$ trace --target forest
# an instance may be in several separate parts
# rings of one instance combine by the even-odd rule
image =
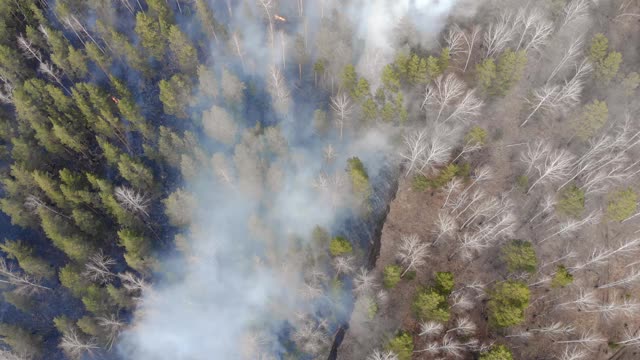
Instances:
[[[499,360],[640,360],[640,37],[640,0],[0,0],[0,360],[312,360],[419,360],[442,359]]]

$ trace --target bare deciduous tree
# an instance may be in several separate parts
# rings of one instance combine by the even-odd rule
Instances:
[[[566,347],[559,360],[581,360],[586,358],[587,354],[587,352],[583,350],[579,350],[578,348],[574,347]]]
[[[61,213],[52,207],[45,203],[42,199],[37,196],[31,194],[27,196],[24,204],[26,209],[35,212],[39,209],[43,208],[51,212],[68,220],[72,220],[69,217]]]
[[[426,322],[422,322],[420,325],[420,331],[419,336],[429,337],[436,336],[440,334],[441,334],[444,329],[444,325],[438,322],[432,321],[428,321]]]
[[[337,274],[349,274],[353,273],[354,269],[355,257],[351,256],[342,256],[336,257],[333,261],[333,265],[335,270]]]
[[[462,188],[463,184],[462,180],[456,177],[450,181],[445,185],[444,190],[447,194],[445,201],[442,206],[441,208],[445,208],[448,205],[450,197],[451,197],[452,193],[459,191]]]
[[[340,132],[340,139],[344,138],[343,137],[343,131],[345,123],[349,120],[353,109],[353,106],[351,101],[347,94],[341,93],[331,98],[331,106],[336,115],[335,121],[338,128]]]
[[[435,120],[437,123],[445,110],[452,106],[453,102],[465,93],[465,85],[463,81],[458,78],[455,74],[452,73],[447,75],[442,75],[438,77],[426,87],[424,100],[421,107],[425,110],[427,106],[434,106],[437,113]],[[481,102],[473,96],[473,93],[471,92],[469,101],[474,103]]]
[[[553,25],[545,19],[542,13],[536,9],[531,9],[524,7],[516,15],[514,21],[514,26],[517,27],[520,33],[520,37],[517,45],[516,46],[516,51],[522,48],[526,51],[530,49],[537,49],[542,46],[553,31]]]
[[[454,309],[459,309],[463,311],[468,311],[474,308],[475,305],[467,295],[461,292],[457,292],[457,293],[451,295],[451,308]]]
[[[529,219],[528,223],[531,223],[540,216],[544,216],[549,214],[553,214],[553,211],[557,201],[555,196],[551,194],[546,194],[540,203],[540,209],[534,216]]]
[[[269,26],[269,30],[270,44],[272,48],[274,45],[274,36],[275,36],[274,32],[273,17],[271,13],[272,10],[274,5],[272,0],[258,0],[258,3],[261,5],[265,12],[265,16],[268,22]]]
[[[573,0],[565,5],[563,10],[564,16],[563,20],[559,28],[561,30],[568,25],[584,17],[588,16],[589,10],[589,0]]]
[[[147,211],[150,201],[145,194],[136,191],[130,188],[121,186],[115,188],[114,194],[119,204],[126,209],[134,213],[142,214],[148,217],[149,215]]]
[[[475,45],[478,40],[481,30],[481,26],[475,26],[471,28],[471,32],[468,36],[466,33],[463,33],[466,46],[466,52],[467,56],[463,70],[463,72],[466,72],[472,55],[473,50]]]
[[[454,109],[451,113],[446,119],[442,121],[443,124],[450,120],[453,120],[465,122],[479,115],[482,108],[484,104],[479,98],[475,96],[475,90],[469,90],[454,108]]]
[[[476,324],[467,317],[460,317],[460,318],[456,319],[456,324],[454,328],[448,330],[447,333],[451,332],[455,332],[462,336],[467,336],[471,335],[476,332],[477,328]]]
[[[590,224],[597,223],[600,219],[602,215],[602,211],[597,210],[590,213],[582,219],[578,220],[570,219],[558,225],[558,230],[543,239],[538,243],[542,243],[556,236],[566,237],[574,233],[583,227]]]
[[[592,331],[587,331],[580,336],[580,338],[571,340],[556,341],[556,343],[561,344],[578,344],[584,346],[588,348],[592,348],[597,346],[603,343],[606,343],[607,339]]]
[[[304,352],[311,354],[316,355],[329,344],[329,337],[322,325],[312,320],[306,320],[302,326],[297,327],[293,333],[292,338],[300,347]]]
[[[590,308],[594,306],[597,306],[598,302],[594,291],[592,290],[586,291],[581,289],[578,297],[574,300],[562,303],[556,305],[557,308],[561,308],[565,307],[574,306],[580,309],[585,309]]]
[[[99,348],[96,342],[92,339],[85,340],[80,337],[74,329],[71,329],[65,333],[59,345],[62,350],[72,358],[77,360],[82,359],[85,355],[93,356]]]
[[[354,292],[359,295],[368,294],[376,290],[379,286],[375,277],[376,276],[364,268],[361,268],[358,273],[354,277],[353,281],[354,287]]]
[[[367,357],[366,360],[398,360],[398,356],[394,353],[392,351],[388,351],[384,352],[378,350],[374,350],[374,352]]]
[[[630,256],[640,249],[640,238],[636,239],[628,240],[614,248],[598,248],[594,249],[588,259],[585,261],[570,268],[572,271],[576,271],[584,269],[594,265],[599,265],[606,264],[608,260],[614,256]]]
[[[432,244],[435,245],[445,236],[452,234],[457,228],[457,224],[455,218],[451,216],[447,213],[441,211],[438,215],[438,219],[435,224],[437,237],[433,240]]]
[[[422,242],[416,233],[411,235],[403,235],[401,238],[401,242],[397,256],[398,258],[405,268],[401,276],[404,276],[409,270],[418,270],[418,268],[424,265],[429,254],[428,244]]]
[[[150,289],[150,284],[147,283],[143,278],[139,277],[134,274],[130,272],[126,272],[117,275],[121,279],[123,287],[130,292],[142,292],[146,291]]]
[[[437,132],[429,134],[427,129],[421,129],[410,133],[404,136],[404,140],[405,148],[399,155],[408,162],[406,177],[416,172],[426,175],[438,165],[441,164],[449,159],[451,148]]]
[[[570,175],[571,168],[574,163],[574,156],[566,150],[552,150],[549,145],[542,144],[539,146],[540,142],[537,142],[533,148],[528,145],[528,153],[533,153],[533,156],[525,156],[524,159],[531,161],[535,159],[532,167],[537,170],[538,176],[537,180],[529,187],[527,193],[529,193],[538,185],[542,185],[563,180]],[[537,152],[531,149],[538,149],[542,152]]]
[[[485,56],[488,57],[494,56],[504,50],[514,37],[517,30],[513,22],[513,14],[505,12],[501,14],[497,20],[492,22],[487,30],[484,34],[484,46],[486,50]]]
[[[51,64],[47,62],[40,62],[39,65],[38,71],[42,73],[50,78],[60,85],[67,93],[71,93],[70,92],[65,86],[62,81],[61,76],[62,78],[62,72],[58,70]]]
[[[560,61],[552,71],[550,75],[547,80],[548,85],[558,73],[564,69],[567,64],[573,63],[576,58],[581,54],[583,45],[583,41],[580,36],[573,41],[567,49]],[[576,0],[581,1],[583,0]]]
[[[274,108],[281,114],[287,114],[291,105],[290,92],[288,88],[285,83],[285,79],[281,72],[279,68],[273,66],[270,71],[269,86],[269,92],[273,100],[274,104]]]
[[[85,265],[85,270],[82,274],[89,280],[103,284],[109,283],[115,276],[111,269],[111,268],[117,264],[115,260],[110,257],[105,255],[101,251],[89,258],[87,263]]]
[[[106,334],[107,342],[106,346],[109,351],[116,342],[121,332],[125,326],[125,322],[118,319],[116,315],[111,315],[108,317],[99,317],[97,320],[98,325],[103,329]]]
[[[14,286],[17,293],[28,295],[38,293],[44,290],[52,290],[51,288],[41,285],[34,279],[30,276],[26,274],[22,274],[11,267],[4,258],[0,258],[0,283],[8,284]]]
[[[44,61],[40,52],[33,44],[30,40],[26,38],[22,35],[18,35],[17,40],[18,46],[28,58],[35,59],[41,63]]]

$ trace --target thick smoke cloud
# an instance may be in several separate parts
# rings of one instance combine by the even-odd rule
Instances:
[[[194,195],[197,203],[187,238],[185,256],[165,258],[163,267],[164,279],[157,282],[145,293],[130,330],[123,335],[119,349],[124,359],[139,360],[261,359],[276,358],[287,352],[287,343],[281,338],[291,327],[304,326],[306,319],[315,317],[327,303],[316,299],[311,301],[302,276],[307,265],[299,250],[310,243],[310,235],[316,224],[334,230],[348,214],[335,208],[333,203],[313,186],[319,173],[342,174],[347,160],[352,155],[362,159],[374,181],[386,160],[385,155],[390,153],[389,131],[376,129],[352,138],[332,141],[338,156],[329,163],[322,157],[322,145],[308,135],[311,131],[301,131],[292,124],[310,123],[303,115],[281,116],[279,131],[281,138],[273,139],[264,134],[248,140],[248,144],[262,143],[262,151],[272,154],[255,164],[262,165],[266,162],[275,174],[260,174],[262,181],[271,176],[277,179],[278,187],[248,193],[241,183],[224,184],[208,168],[184,186]],[[358,27],[357,36],[365,40],[367,48],[381,49],[385,54],[392,54],[390,34],[394,24],[410,12],[423,31],[437,31],[454,1],[355,1],[348,7]],[[230,22],[243,28],[243,50],[248,72],[268,83],[271,69],[280,64],[280,48],[269,46],[269,35],[259,5],[251,9],[252,17],[244,17],[248,9],[240,7],[234,10],[234,17]],[[325,347],[332,340],[325,328],[326,337],[320,341]],[[283,150],[274,151],[279,140],[281,144],[290,144]],[[335,4],[335,11],[344,11],[343,4]],[[227,160],[233,157],[233,151],[228,150]],[[349,303],[349,296],[345,294],[345,303]],[[339,308],[345,304],[331,304]]]

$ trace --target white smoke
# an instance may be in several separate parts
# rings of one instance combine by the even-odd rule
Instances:
[[[119,350],[126,360],[204,360],[269,359],[287,353],[280,338],[285,321],[294,326],[300,323],[299,313],[313,314],[315,304],[307,300],[300,291],[304,284],[303,274],[308,265],[297,248],[309,245],[309,236],[314,226],[318,225],[331,229],[343,216],[321,198],[313,185],[316,175],[328,170],[322,155],[322,145],[309,138],[309,143],[290,147],[287,163],[282,165],[280,190],[266,193],[267,202],[244,194],[239,187],[224,185],[205,172],[197,180],[186,184],[187,189],[197,196],[198,206],[188,234],[189,251],[184,258],[169,257],[163,262],[163,279],[154,284],[153,289],[145,293],[130,330],[123,334]],[[409,16],[419,31],[419,36],[436,36],[453,5],[453,1],[411,0],[356,0],[348,8],[358,29],[356,36],[365,40],[365,52],[375,50],[381,54],[380,65],[394,53],[392,30],[403,17]],[[374,179],[382,163],[381,158],[390,151],[389,131],[372,130],[336,148],[338,155],[329,171],[343,172],[348,157],[359,156]],[[259,67],[251,70],[254,74],[268,74],[268,69],[279,60],[278,48],[269,48],[262,18],[240,18],[232,21],[260,33],[244,34],[246,62]],[[282,132],[290,144],[298,141],[295,130],[285,128]],[[294,115],[283,126],[310,121]],[[244,12],[239,8],[234,11],[234,17]],[[332,341],[331,334],[327,330],[326,341]]]
[[[437,37],[458,0],[359,0],[352,2],[349,11],[352,19],[357,25],[357,36],[365,41],[363,53],[358,64],[358,72],[367,77],[369,81],[375,84],[383,66],[393,61],[393,57],[398,49],[394,37],[400,32],[408,32],[413,45],[418,45],[428,48],[437,44]]]

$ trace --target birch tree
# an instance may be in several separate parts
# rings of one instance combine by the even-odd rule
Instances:
[[[51,288],[41,285],[37,281],[27,274],[23,274],[15,270],[8,264],[4,258],[0,258],[0,283],[8,284],[14,287],[14,291],[20,294],[29,295],[35,294],[47,290],[52,290]]]
[[[534,156],[535,159],[540,159],[533,167],[537,172],[538,178],[528,189],[527,194],[531,192],[536,186],[556,182],[563,180],[569,176],[575,159],[573,155],[566,150],[552,150],[547,145],[542,147],[543,152]]]
[[[350,99],[346,93],[341,93],[331,98],[331,107],[335,114],[335,121],[340,133],[340,139],[344,138],[343,137],[343,133],[344,127],[346,122],[349,121],[353,110],[353,106]]]
[[[429,255],[428,244],[422,242],[416,233],[411,235],[403,235],[401,238],[401,242],[397,256],[398,258],[405,268],[400,277],[404,276],[407,272],[413,270],[417,272],[418,268],[426,264],[426,259]]]
[[[110,257],[105,255],[100,251],[90,257],[85,265],[85,270],[83,274],[86,278],[94,282],[102,284],[106,284],[110,282],[115,276],[112,269],[117,263],[114,259]]]
[[[514,25],[513,19],[514,17],[512,13],[506,12],[501,14],[496,21],[492,21],[484,35],[483,41],[486,50],[485,57],[493,57],[504,50],[516,35],[517,29]]]
[[[81,338],[78,334],[74,329],[70,329],[69,331],[64,334],[60,343],[59,346],[62,350],[72,358],[78,360],[82,359],[86,355],[90,356],[94,356],[99,349],[100,348],[97,344],[93,339],[88,339],[88,340]]]
[[[116,199],[121,206],[131,212],[141,214],[150,217],[147,211],[150,201],[145,194],[136,191],[130,188],[121,186],[115,188],[114,194]]]

